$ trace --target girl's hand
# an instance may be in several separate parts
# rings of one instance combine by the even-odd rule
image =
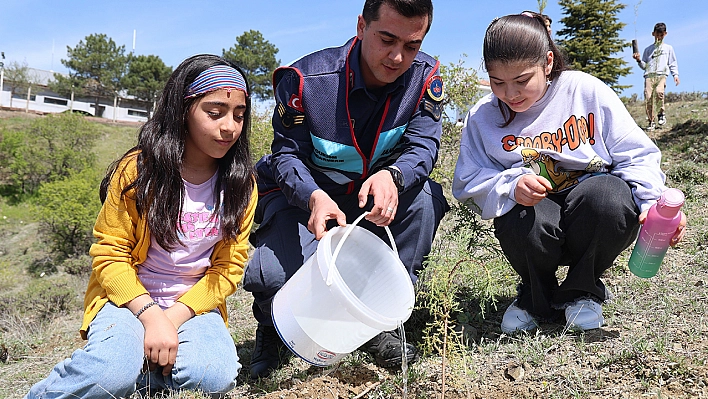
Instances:
[[[680,211],[681,215],[681,219],[676,231],[674,235],[671,240],[670,245],[673,246],[677,245],[683,238],[685,235],[685,228],[687,224],[687,219],[684,213]]]
[[[676,245],[684,238],[685,234],[685,228],[687,224],[687,219],[684,213],[680,211],[681,219],[677,228],[674,234],[671,239],[670,244],[672,247]],[[642,224],[646,221],[648,210],[643,212],[639,216],[639,223]]]
[[[546,178],[532,174],[524,174],[518,181],[515,191],[515,199],[517,203],[526,206],[533,206],[535,205],[547,196],[547,192],[552,189],[552,186]]]
[[[144,344],[144,352],[148,360],[148,364],[151,370],[157,365],[162,366],[162,374],[166,376],[170,374],[173,366],[175,362],[179,341],[176,327],[168,317],[166,313],[157,306],[152,306],[140,315],[139,319],[143,324],[145,329]]]
[[[192,318],[195,314],[193,310],[189,307],[183,303],[179,302],[175,302],[172,306],[164,310],[165,315],[167,316],[177,330],[179,330],[179,327],[185,322]]]

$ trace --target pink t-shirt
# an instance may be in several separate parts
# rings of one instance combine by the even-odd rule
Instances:
[[[184,181],[185,187],[185,193],[182,213],[180,217],[182,229],[177,231],[183,245],[178,245],[171,251],[167,251],[158,244],[153,236],[151,242],[146,261],[138,267],[138,276],[152,298],[163,308],[169,307],[203,277],[207,269],[211,265],[210,260],[214,245],[222,238],[218,214],[212,217],[215,202],[213,197],[214,187],[217,176],[216,174],[206,182],[196,185]]]

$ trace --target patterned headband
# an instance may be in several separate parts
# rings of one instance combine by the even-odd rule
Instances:
[[[215,65],[205,70],[199,74],[195,81],[190,84],[185,95],[185,99],[195,97],[205,93],[220,89],[226,89],[229,91],[233,89],[243,91],[248,97],[248,93],[245,80],[241,73],[235,69],[226,65]]]

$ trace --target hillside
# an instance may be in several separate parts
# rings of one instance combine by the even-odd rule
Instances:
[[[499,325],[504,311],[513,298],[516,278],[510,267],[499,260],[465,266],[491,275],[493,301],[478,296],[477,287],[455,291],[461,309],[452,313],[453,321],[464,334],[466,347],[443,358],[439,353],[429,353],[409,369],[407,376],[408,398],[708,398],[708,213],[704,204],[708,201],[708,101],[697,95],[667,105],[668,124],[662,129],[647,133],[663,151],[662,165],[667,174],[668,185],[682,189],[687,198],[684,210],[690,219],[686,237],[679,247],[669,250],[658,276],[643,280],[628,272],[629,250],[621,255],[603,279],[616,297],[604,310],[607,326],[587,333],[564,332],[563,325],[544,323],[538,333],[511,337],[502,334]],[[84,344],[78,335],[87,275],[68,274],[62,265],[57,273],[41,276],[31,274],[30,266],[46,254],[29,208],[0,197],[0,382],[0,398],[21,398],[33,383],[46,376],[53,365]],[[356,351],[336,367],[325,369],[311,367],[297,359],[264,381],[248,381],[246,375],[256,326],[250,312],[250,294],[240,290],[229,299],[230,329],[244,366],[239,385],[227,398],[402,398],[403,379],[400,371],[377,368],[369,356]],[[101,124],[104,137],[95,150],[104,166],[133,143],[137,127],[108,124]],[[449,195],[449,177],[457,152],[457,137],[447,137],[441,155],[439,175]],[[424,345],[423,330],[431,315],[419,309],[406,327],[410,341]],[[1,113],[0,130],[27,123],[23,114]],[[642,104],[635,102],[627,106],[641,126],[645,125]],[[438,236],[450,233],[457,220],[448,214]],[[177,398],[202,398],[192,392],[170,396]],[[89,260],[81,257],[79,268],[88,264]]]

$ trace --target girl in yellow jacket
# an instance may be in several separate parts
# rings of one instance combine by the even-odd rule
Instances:
[[[218,396],[232,389],[241,366],[227,327],[226,297],[234,292],[242,277],[257,197],[253,176],[248,137],[251,107],[247,82],[240,68],[221,58],[211,55],[196,55],[182,62],[169,78],[152,118],[140,129],[137,145],[112,165],[101,185],[102,208],[93,229],[97,242],[90,248],[93,268],[85,298],[85,314],[80,333],[89,343],[54,368],[46,379],[34,385],[27,398],[87,398],[128,397],[138,389],[142,395],[168,389],[191,389]]]

